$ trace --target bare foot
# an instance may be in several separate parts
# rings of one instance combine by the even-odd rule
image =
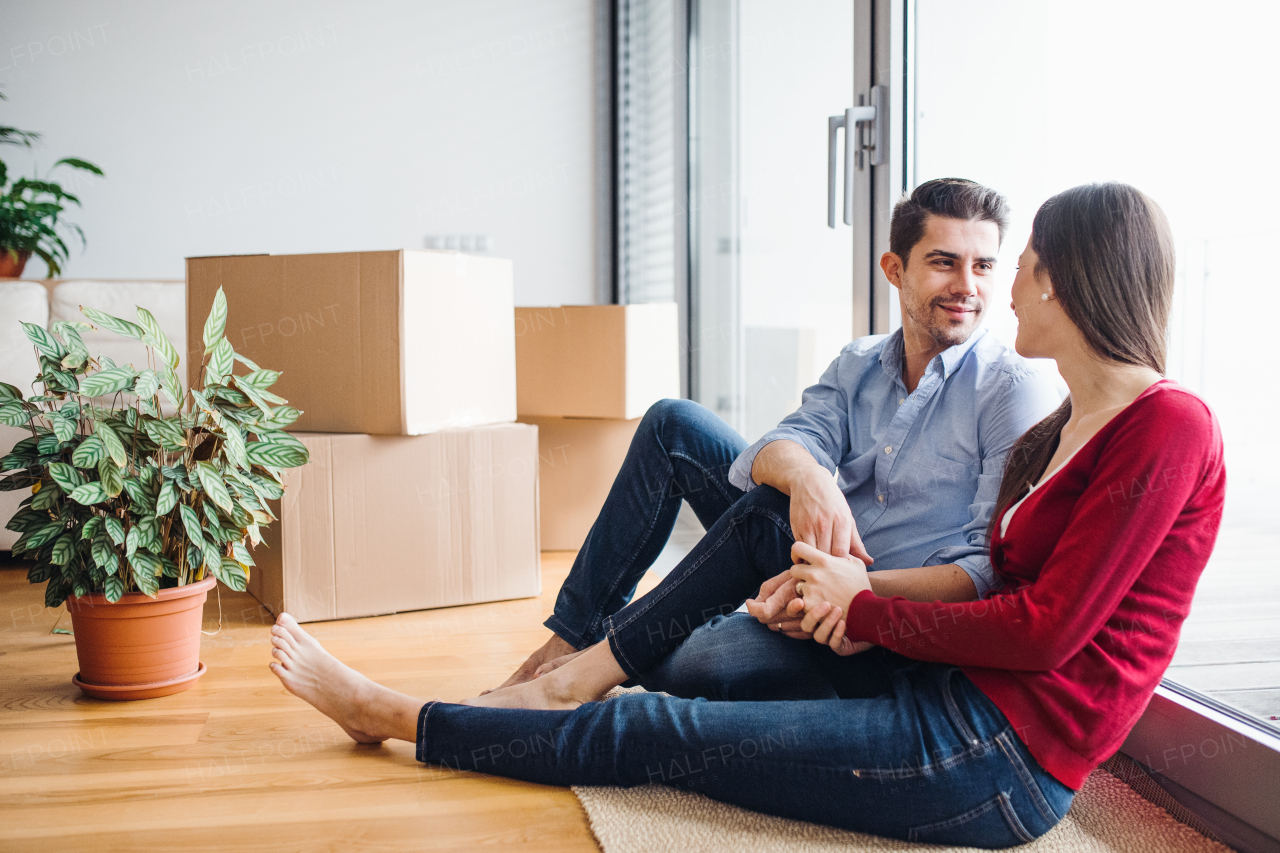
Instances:
[[[530,681],[535,678],[540,667],[548,663],[578,651],[571,645],[554,633],[541,647],[531,654],[527,660],[502,684],[497,688],[485,691],[480,695],[486,695],[496,690],[507,688]]]
[[[570,653],[543,664],[536,669],[533,677],[536,679],[545,675],[559,668],[585,652],[585,650]]]
[[[566,660],[541,677],[488,692],[473,699],[466,700],[462,704],[484,707],[500,707],[542,710],[572,710],[587,702],[597,701],[609,690],[626,680],[627,674],[619,667],[607,642],[601,642],[579,653],[563,656]]]
[[[423,702],[375,683],[331,655],[287,613],[282,613],[271,629],[274,661],[269,666],[289,692],[303,699],[339,724],[350,737],[360,743],[372,744],[395,738],[412,742],[416,740],[417,716]]]

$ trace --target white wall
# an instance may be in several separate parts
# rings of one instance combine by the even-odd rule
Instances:
[[[595,211],[593,9],[592,0],[308,0],[301,2],[222,0],[218,2],[6,0],[0,37],[0,82],[10,100],[0,104],[0,124],[41,131],[45,138],[33,161],[43,170],[63,155],[88,159],[106,170],[106,180],[71,177],[84,205],[70,216],[88,235],[86,250],[75,249],[64,275],[103,277],[183,277],[185,256],[238,253],[287,253],[423,247],[427,234],[486,234],[492,238],[491,254],[514,259],[517,305],[594,302],[593,227],[604,211]],[[13,168],[26,169],[32,159],[13,148],[0,154]],[[33,258],[25,276],[43,276],[43,264]]]

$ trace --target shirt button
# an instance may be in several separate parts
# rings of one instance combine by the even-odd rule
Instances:
[[[887,454],[892,452],[892,447],[890,446],[885,446],[885,451]]]
[[[882,494],[877,497],[880,502],[884,502],[885,498],[886,497]]]
[[[899,406],[905,402],[905,398],[900,398],[898,401]]]

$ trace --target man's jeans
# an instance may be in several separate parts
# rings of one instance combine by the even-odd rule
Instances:
[[[545,621],[546,627],[580,650],[604,639],[604,620],[621,610],[631,599],[638,583],[664,548],[673,529],[682,501],[686,501],[708,531],[745,493],[728,482],[728,470],[747,443],[720,418],[699,404],[685,400],[662,400],[651,407],[641,421],[624,462],[599,515],[589,533],[558,596],[552,615]],[[768,555],[769,564],[778,566],[775,575],[789,564],[790,531],[787,512],[782,513],[778,544],[786,540],[784,556]],[[738,603],[723,612],[733,612]]]
[[[629,683],[687,698],[732,699],[819,699],[839,696],[841,658],[818,644],[792,640],[769,630],[744,613],[729,617],[762,583],[790,566],[789,498],[764,485],[745,494],[726,480],[731,464],[746,445],[742,438],[712,412],[688,400],[665,400],[651,407],[642,421],[605,504],[559,594],[546,626],[580,650],[601,640],[622,621],[640,629],[630,633],[654,652],[655,667],[643,672],[628,660],[638,654],[611,642],[618,660],[633,678]],[[687,501],[709,533],[657,588],[622,614],[638,583],[668,541],[683,499]],[[683,602],[668,616],[668,605]]]
[[[770,814],[919,842],[1000,848],[1025,843],[1047,831],[1066,814],[1074,793],[1037,766],[1005,717],[956,666],[914,661],[878,648],[843,659],[841,700],[721,702],[679,698],[656,693],[630,694],[564,711],[483,708],[435,702],[424,705],[419,717],[416,754],[420,761],[457,771],[477,771],[553,785],[669,785]]]

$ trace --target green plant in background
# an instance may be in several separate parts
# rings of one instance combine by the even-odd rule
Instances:
[[[25,178],[9,181],[7,164],[0,160],[0,247],[19,268],[30,254],[35,254],[46,263],[49,278],[61,274],[62,264],[69,258],[69,249],[58,231],[74,232],[84,245],[84,233],[78,226],[59,219],[68,204],[80,205],[79,198],[63,189],[59,183],[35,178]],[[30,148],[41,138],[39,133],[0,126],[0,143]],[[50,170],[65,166],[103,176],[103,171],[92,163],[76,158],[62,158]],[[6,98],[0,93],[0,101]]]
[[[261,528],[274,519],[268,503],[283,494],[281,469],[304,465],[309,454],[300,441],[282,430],[301,414],[268,389],[280,376],[236,353],[224,335],[228,304],[220,288],[205,326],[201,387],[184,392],[178,376],[179,355],[148,311],[138,307],[136,324],[83,306],[82,313],[97,326],[145,343],[150,367],[140,370],[89,357],[78,329],[92,327],[80,322],[56,322],[51,332],[30,323],[22,324],[38,355],[43,393],[25,399],[19,389],[0,382],[0,422],[32,430],[0,462],[0,490],[33,489],[7,527],[22,534],[12,551],[34,560],[28,576],[31,583],[47,581],[45,605],[56,607],[69,596],[103,591],[112,603],[135,589],[153,597],[159,589],[183,585],[212,576],[234,589],[244,590],[253,561],[245,541],[259,543]],[[233,375],[237,363],[249,372]]]

